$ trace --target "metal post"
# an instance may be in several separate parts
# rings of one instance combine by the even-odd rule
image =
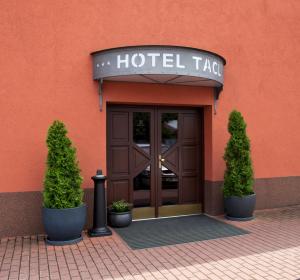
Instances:
[[[99,98],[100,112],[104,111],[103,110],[103,79],[100,79],[99,82]]]
[[[88,231],[90,237],[92,237],[107,236],[112,234],[111,230],[107,227],[107,209],[106,200],[105,183],[106,177],[102,174],[102,170],[97,170],[97,172],[95,176],[91,177],[93,179],[94,183],[94,198],[93,221],[93,228]]]

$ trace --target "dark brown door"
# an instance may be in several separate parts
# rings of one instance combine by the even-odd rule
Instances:
[[[109,203],[116,200],[124,199],[133,203],[135,218],[144,218],[194,213],[201,211],[202,191],[202,174],[203,166],[201,161],[202,143],[202,110],[176,108],[115,106],[108,106],[108,150],[108,199]]]

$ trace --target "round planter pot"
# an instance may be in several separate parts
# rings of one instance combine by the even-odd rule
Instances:
[[[62,245],[73,244],[78,242],[82,240],[81,233],[84,227],[86,220],[87,206],[84,204],[78,207],[62,209],[55,209],[47,208],[43,207],[42,216],[43,214],[43,222],[45,230],[47,234],[46,243],[53,245]]]
[[[256,200],[256,194],[252,194],[250,195],[241,197],[235,196],[231,196],[224,199],[224,204],[226,216],[229,220],[245,221],[250,220],[254,218],[253,213],[255,208]]]
[[[127,212],[119,213],[113,212],[109,212],[109,224],[113,227],[125,227],[130,225],[132,221],[132,215],[131,211]]]

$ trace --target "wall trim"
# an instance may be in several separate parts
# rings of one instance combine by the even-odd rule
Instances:
[[[42,195],[41,191],[31,191],[27,192],[8,192],[0,193],[0,238],[4,237],[26,235],[31,235],[44,233],[44,229],[42,223]],[[300,176],[290,176],[288,177],[260,178],[255,180],[254,189],[257,195],[257,201],[256,210],[284,207],[296,205],[300,205]],[[212,215],[219,215],[223,213],[223,196],[222,191],[223,181],[207,181],[205,183],[205,187],[204,191],[205,195],[205,213]],[[86,228],[91,227],[92,223],[93,201],[93,188],[86,188],[84,191],[84,200],[88,207],[88,215]]]
[[[300,205],[300,176],[288,176],[286,177],[260,178],[255,179],[254,190],[257,196],[256,210],[266,209],[277,208],[296,205]],[[222,189],[223,185],[223,181],[213,181],[205,180],[205,207],[204,212],[213,215],[220,215],[224,213],[223,196]]]

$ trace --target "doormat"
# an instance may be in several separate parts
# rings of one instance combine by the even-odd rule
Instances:
[[[125,242],[133,249],[141,249],[186,243],[234,236],[251,233],[244,230],[209,217],[205,215],[195,215],[193,216],[189,216],[170,218],[157,219],[138,221],[134,221],[129,227],[121,228],[116,228],[114,229]]]

